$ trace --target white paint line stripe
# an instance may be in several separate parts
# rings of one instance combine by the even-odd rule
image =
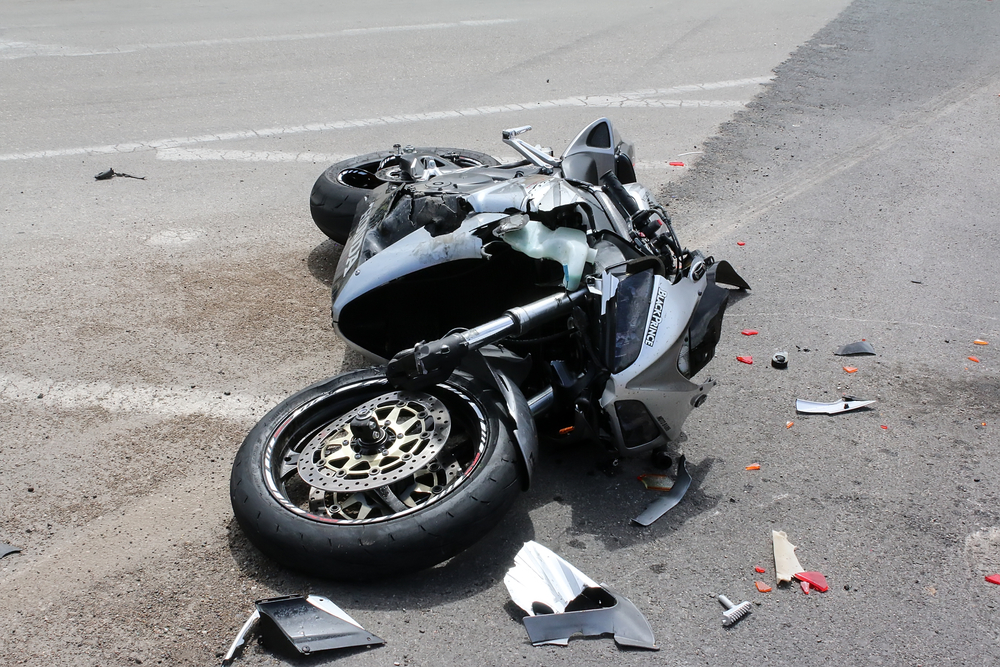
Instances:
[[[98,146],[0,154],[0,161],[7,161],[84,155],[117,154],[177,147],[188,145],[315,132],[321,132],[455,118],[484,116],[512,111],[533,111],[541,109],[572,107],[614,108],[635,107],[658,108],[734,108],[743,106],[746,102],[735,100],[694,100],[644,99],[651,96],[675,94],[683,88],[686,92],[690,85],[669,89],[623,93],[607,96],[586,96],[502,105],[398,115],[252,130],[233,131],[214,134]],[[771,79],[762,77],[709,84],[698,84],[701,90],[711,90],[723,87],[737,87],[763,83]]]
[[[224,46],[254,43],[290,42],[343,37],[362,36],[371,34],[437,30],[470,27],[484,27],[519,22],[514,18],[504,18],[439,23],[343,29],[339,31],[314,33],[252,36],[185,41],[125,45],[103,49],[85,49],[80,47],[0,40],[0,60],[5,60],[32,57],[79,57],[124,54],[150,50],[199,47]]]
[[[222,391],[214,392],[204,390],[174,387],[158,387],[146,385],[115,386],[100,382],[74,384],[47,379],[39,379],[17,374],[0,374],[0,402],[31,402],[51,408],[72,409],[84,407],[98,407],[111,412],[126,412],[175,416],[202,415],[238,421],[258,419],[282,399],[274,397],[242,395],[224,395]]]
[[[275,162],[279,163],[296,162],[326,165],[353,157],[353,155],[330,154],[306,152],[298,153],[287,152],[223,150],[199,148],[172,148],[158,150],[156,154],[157,159],[169,161],[222,161],[245,162]],[[677,160],[659,159],[637,161],[635,165],[636,169],[674,169],[679,168],[668,163]],[[511,156],[495,156],[502,164],[514,162],[522,158]]]
[[[156,155],[157,159],[169,161],[223,161],[246,162],[298,162],[328,164],[354,157],[353,155],[304,152],[300,153],[269,151],[255,151],[223,150],[199,148],[169,148],[157,150]]]

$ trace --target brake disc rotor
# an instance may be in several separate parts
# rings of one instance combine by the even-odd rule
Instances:
[[[312,487],[326,491],[344,493],[370,490],[390,484],[407,477],[424,468],[440,453],[448,439],[451,428],[449,412],[443,402],[431,395],[418,392],[390,392],[377,397],[357,407],[326,426],[308,441],[298,457],[297,468],[302,479]],[[358,420],[367,419],[366,414],[376,421],[381,437],[377,442],[372,440],[370,431],[357,427]]]

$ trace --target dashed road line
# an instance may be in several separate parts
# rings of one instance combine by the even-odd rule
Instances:
[[[459,28],[492,26],[519,22],[517,18],[500,18],[439,23],[392,26],[379,26],[346,29],[337,31],[299,34],[265,35],[170,42],[131,44],[103,49],[91,49],[62,45],[0,40],[0,60],[7,60],[32,57],[82,57],[125,54],[153,50],[237,45],[251,43],[268,43],[302,41],[398,32],[426,31]]]
[[[200,415],[243,422],[258,419],[283,399],[278,397],[237,394],[226,395],[224,391],[210,391],[199,388],[161,387],[138,384],[115,386],[105,382],[74,383],[29,377],[21,374],[2,374],[0,378],[0,403],[31,402],[50,408],[71,409],[98,407],[110,412],[141,413],[172,417]]]
[[[746,102],[735,100],[686,100],[669,98],[684,93],[759,85],[771,81],[769,77],[751,78],[628,92],[611,95],[580,96],[538,101],[409,114],[393,115],[282,127],[233,131],[202,135],[94,146],[0,154],[0,161],[8,161],[88,155],[116,154],[152,150],[160,150],[207,143],[291,135],[312,132],[324,132],[427,121],[474,117],[511,112],[573,107],[613,108],[735,108],[743,106]]]

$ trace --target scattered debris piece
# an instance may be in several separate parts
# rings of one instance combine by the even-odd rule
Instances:
[[[989,342],[981,339],[977,339],[972,342],[976,345],[980,345],[984,346],[989,344]]]
[[[727,608],[724,612],[723,627],[730,627],[750,613],[752,609],[752,604],[748,601],[744,601],[738,604],[733,603],[724,595],[719,594],[716,598]]]
[[[0,543],[0,558],[6,557],[8,555],[15,553],[20,553],[21,549],[12,546],[4,543]]]
[[[980,359],[974,356],[970,356],[969,355],[968,360],[972,361],[976,363],[980,363]]]
[[[242,627],[233,643],[223,659],[222,666],[231,664],[239,648],[243,646],[247,636],[262,617],[266,618],[275,625],[300,654],[309,655],[317,651],[384,644],[384,640],[365,630],[350,616],[327,598],[315,595],[290,595],[259,600],[255,604],[256,608]]]
[[[844,366],[843,369],[846,373],[855,373],[859,370],[858,369],[857,367],[849,366]]]
[[[985,576],[985,581],[995,584],[1000,585],[1000,574],[993,574]]]
[[[786,429],[787,429],[791,428],[794,424],[794,422],[792,421],[787,421],[785,425]]]
[[[523,620],[531,642],[536,646],[547,644],[567,645],[571,636],[579,632],[588,637],[612,633],[617,645],[657,650],[651,627],[646,619],[630,601],[604,584],[599,585],[572,565],[545,547],[533,541],[528,541],[515,556],[515,565],[507,573],[504,580],[513,601],[528,614]]]
[[[766,568],[761,567],[756,565],[755,570],[758,573],[764,573],[766,572]]]
[[[783,531],[776,531],[772,530],[772,539],[776,573],[776,580],[779,582],[786,582],[790,583],[797,573],[805,571],[804,570],[794,553],[796,547],[788,541],[787,534]]]
[[[669,492],[649,505],[638,517],[631,520],[635,523],[644,526],[649,526],[681,501],[690,486],[692,480],[686,469],[686,458],[682,454],[677,461],[677,477]]]
[[[863,339],[862,341],[853,343],[842,346],[836,350],[834,354],[840,356],[871,355],[875,355],[876,353],[872,345]]]
[[[671,161],[668,163],[670,167],[671,166],[680,167],[684,167],[685,163],[681,161]]]
[[[755,585],[758,591],[762,593],[767,593],[772,591],[772,587],[764,582],[760,581],[755,581]]]
[[[743,356],[737,356],[737,361],[746,364],[751,365],[753,364],[753,360],[751,355],[747,355]]]
[[[759,331],[752,329],[745,329],[741,331],[741,334],[747,336],[751,336],[758,335]]]
[[[785,351],[775,353],[772,357],[771,362],[772,366],[777,369],[783,369],[787,368],[788,362],[788,353]]]
[[[646,489],[660,491],[670,491],[673,485],[672,481],[667,475],[646,473],[638,476],[638,480],[643,483]]]
[[[800,399],[796,399],[796,411],[801,413],[816,414],[824,414],[831,415],[860,409],[873,404],[876,400],[860,400],[856,398],[845,396],[842,400],[830,403],[821,403]]]
[[[759,463],[754,463],[745,467],[745,469],[749,471],[754,470],[760,470],[760,466],[761,467]]]
[[[813,588],[821,592],[825,592],[829,589],[825,577],[820,572],[812,571],[805,571],[803,572],[799,572],[794,575],[800,582],[806,582]]]
[[[886,425],[881,425],[880,428],[884,430],[888,430],[888,426]]]
[[[810,592],[810,583],[807,581],[800,581],[800,586],[804,594],[808,595]]]
[[[739,246],[745,246],[745,242],[741,241],[738,241],[737,244]]]
[[[145,177],[139,177],[124,173],[115,172],[113,168],[109,168],[109,169],[94,176],[95,180],[108,180],[115,177],[119,177],[130,178],[140,180],[146,180]]]

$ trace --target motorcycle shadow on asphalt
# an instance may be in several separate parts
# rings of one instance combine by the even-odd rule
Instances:
[[[530,490],[521,494],[500,524],[478,543],[444,563],[420,572],[398,575],[387,571],[385,579],[362,581],[329,581],[320,572],[313,576],[282,568],[262,555],[247,541],[233,518],[229,521],[228,539],[231,556],[246,577],[274,595],[315,593],[353,609],[387,611],[403,609],[426,610],[438,605],[464,600],[499,585],[523,544],[531,539],[546,545],[599,581],[609,576],[592,562],[604,552],[612,556],[619,550],[663,539],[678,531],[685,522],[717,506],[721,498],[707,495],[701,487],[717,461],[712,456],[686,465],[693,482],[683,500],[649,528],[635,525],[630,521],[659,496],[659,492],[646,490],[637,479],[638,474],[664,471],[653,468],[646,455],[621,460],[610,475],[602,470],[609,457],[597,443],[583,443],[568,447],[543,447]],[[517,621],[525,614],[515,605],[506,605],[505,610]],[[676,474],[676,464],[668,473]]]
[[[343,249],[342,245],[330,239],[326,239],[314,248],[310,253],[306,261],[309,272],[319,281],[331,288],[336,272],[336,268]]]

